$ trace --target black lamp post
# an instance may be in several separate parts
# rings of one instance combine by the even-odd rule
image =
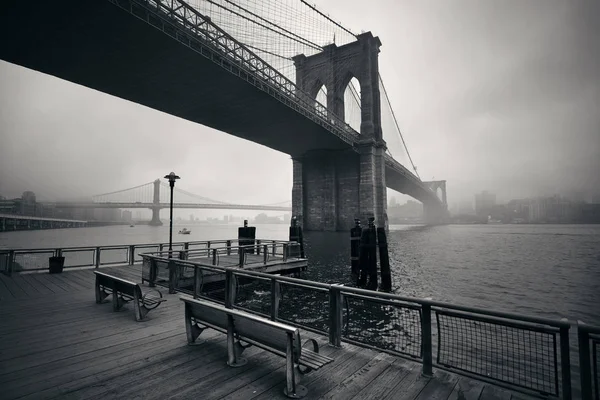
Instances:
[[[181,178],[173,172],[170,173],[164,177],[164,178],[169,180],[170,190],[170,219],[169,242],[169,258],[173,257],[172,256],[172,241],[173,219],[173,193],[175,181]]]

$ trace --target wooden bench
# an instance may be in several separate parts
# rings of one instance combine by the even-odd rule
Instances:
[[[159,306],[162,302],[167,300],[162,298],[162,293],[157,290],[153,290],[159,296],[150,295],[150,291],[143,295],[140,286],[136,283],[98,271],[93,271],[96,275],[95,285],[96,303],[99,304],[105,302],[106,297],[112,293],[113,311],[119,311],[125,303],[133,301],[136,321],[141,321],[145,318],[149,311]]]
[[[299,384],[300,376],[316,370],[333,361],[331,358],[318,354],[319,349],[318,344],[314,339],[309,339],[313,345],[313,350],[302,349],[299,329],[294,327],[254,315],[240,310],[230,309],[218,304],[186,297],[179,297],[185,304],[185,320],[188,343],[193,344],[204,329],[208,327],[227,334],[227,347],[228,359],[227,364],[232,367],[238,367],[246,364],[246,360],[240,357],[245,348],[253,345],[280,356],[286,358],[286,385],[283,393],[289,398],[301,398],[307,394],[307,389]],[[250,345],[242,345],[242,341]]]

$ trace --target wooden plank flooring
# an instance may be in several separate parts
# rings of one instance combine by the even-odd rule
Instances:
[[[73,270],[58,274],[28,274],[9,277],[0,274],[0,399],[193,399],[261,399],[286,398],[282,393],[285,381],[284,359],[252,347],[243,353],[249,364],[240,368],[229,368],[226,364],[226,346],[224,336],[208,329],[200,336],[205,342],[194,346],[187,346],[183,317],[183,304],[176,295],[168,295],[166,289],[159,288],[168,301],[149,314],[146,322],[136,322],[130,304],[121,312],[114,313],[110,304],[95,305],[92,270]],[[334,362],[302,378],[302,384],[309,389],[306,399],[525,399],[529,397],[468,378],[438,370],[432,379],[420,375],[420,364],[375,351],[344,343],[342,348],[327,346],[327,338],[303,331],[302,336],[317,338],[323,354],[334,358]],[[141,265],[103,268],[111,273],[136,282],[141,280]]]

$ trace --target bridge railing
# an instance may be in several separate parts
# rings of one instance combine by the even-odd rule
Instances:
[[[173,290],[212,300],[327,335],[332,346],[340,346],[345,341],[421,362],[423,375],[431,375],[434,368],[448,370],[535,396],[571,398],[571,372],[569,338],[570,323],[565,320],[546,319],[395,295],[332,284],[328,284],[228,267],[224,267],[188,260],[169,259],[144,254],[144,264],[171,263],[173,272],[182,267],[187,269],[187,288],[181,290],[174,286]]]
[[[0,250],[0,272],[9,275],[15,272],[37,271],[48,269],[50,256],[65,256],[64,268],[96,267],[116,265],[131,265],[142,261],[142,253],[149,253],[163,254],[168,248],[168,243],[147,243],[143,244],[94,246],[18,249],[10,249]],[[219,247],[219,255],[225,252],[227,247],[239,246],[239,239],[228,239],[224,240],[177,242],[172,244],[173,252],[186,251],[203,250]],[[284,244],[288,244],[287,256],[293,256],[296,246],[291,242],[262,239],[257,239],[255,246],[264,245],[269,245],[269,257],[282,259],[284,252]],[[262,251],[262,246],[257,250]]]
[[[587,325],[579,320],[578,327],[579,366],[580,370],[581,394],[583,400],[596,400],[600,399],[600,326]]]
[[[340,118],[327,110],[327,107],[311,99],[290,80],[236,39],[215,24],[210,19],[185,2],[176,0],[108,0],[162,31],[193,50],[263,91],[327,129],[352,146],[358,137],[358,133]]]

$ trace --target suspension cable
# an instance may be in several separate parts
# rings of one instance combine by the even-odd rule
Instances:
[[[392,117],[398,132],[404,147],[407,153],[410,162],[417,177],[421,179],[414,164],[407,147],[401,131],[398,123],[392,106],[386,89],[383,80],[379,73],[379,79],[381,83],[382,88],[390,109]]]

